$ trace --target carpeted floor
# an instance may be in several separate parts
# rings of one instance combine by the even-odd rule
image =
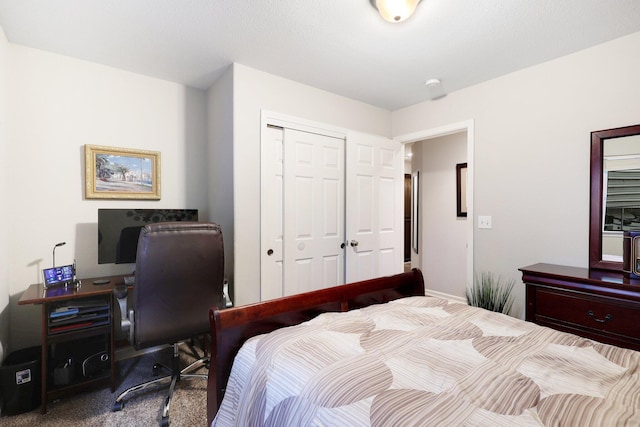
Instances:
[[[73,426],[118,427],[159,426],[162,408],[168,387],[168,382],[151,389],[139,391],[128,395],[123,410],[116,412],[111,412],[114,400],[123,391],[129,387],[153,378],[152,369],[154,362],[161,361],[170,366],[172,348],[167,348],[157,352],[118,362],[120,375],[120,381],[116,383],[116,390],[113,394],[108,387],[90,392],[78,394],[47,403],[47,414],[41,414],[39,408],[29,412],[17,415],[0,417],[0,425],[4,427],[23,426],[37,426],[68,427]],[[177,385],[171,404],[169,420],[172,427],[187,426],[206,426],[206,379],[184,379]],[[181,345],[181,355],[182,367],[193,361],[187,346]],[[202,367],[197,373],[206,373],[206,368]]]

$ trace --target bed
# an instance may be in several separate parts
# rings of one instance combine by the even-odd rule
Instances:
[[[534,426],[581,426],[640,425],[640,352],[599,343],[507,316],[439,298],[424,296],[424,282],[419,269],[407,273],[366,281],[227,310],[211,310],[212,358],[208,388],[208,416],[212,426],[354,425],[373,426],[403,425]]]

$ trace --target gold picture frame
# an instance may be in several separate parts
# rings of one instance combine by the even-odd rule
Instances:
[[[141,199],[160,200],[161,195],[160,174],[160,152],[134,149],[91,145],[86,144],[85,149],[85,199]]]

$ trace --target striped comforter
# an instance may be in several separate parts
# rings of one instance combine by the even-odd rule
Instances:
[[[326,313],[305,323],[249,339],[236,357],[223,402],[212,426],[563,426],[640,426],[640,352],[602,344],[499,314],[433,297],[410,297],[345,313]]]

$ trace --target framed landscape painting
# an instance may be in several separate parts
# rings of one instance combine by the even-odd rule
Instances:
[[[85,198],[90,199],[143,199],[160,200],[160,152],[92,145],[85,145]]]

